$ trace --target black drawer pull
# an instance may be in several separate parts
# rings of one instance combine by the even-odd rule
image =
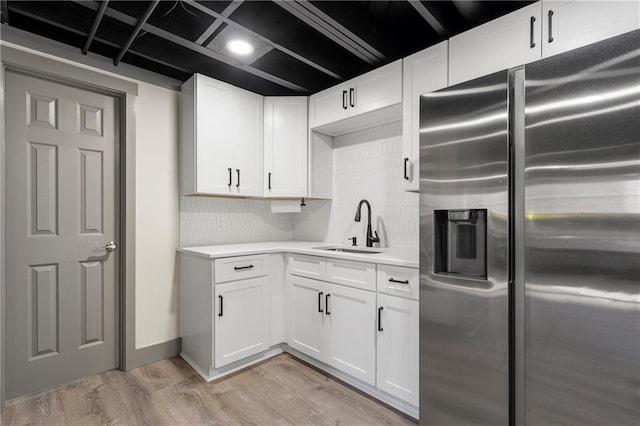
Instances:
[[[404,284],[408,285],[409,284],[409,280],[397,280],[393,278],[389,278],[388,281],[394,283]]]
[[[350,107],[355,107],[355,90],[354,88],[350,88],[349,91],[349,99]]]
[[[318,295],[318,312],[322,313],[325,311],[322,308],[321,304],[322,302],[322,295],[324,294],[323,292],[319,292]]]
[[[330,294],[327,294],[325,297],[325,311],[326,315],[331,315],[330,311],[329,310],[329,300]]]
[[[269,172],[268,175],[268,190],[269,190],[273,189],[271,187],[271,172]]]
[[[232,168],[228,168],[229,177],[229,181],[228,186],[231,187],[232,183]]]
[[[534,24],[536,20],[536,18],[532,16],[530,19],[530,48],[534,48],[536,45],[535,41],[534,40]]]
[[[239,188],[240,186],[240,169],[236,169],[237,175],[237,182],[236,187]]]
[[[342,102],[343,100],[343,105],[342,105],[345,110],[348,108],[347,99],[347,91],[345,90],[343,90],[342,95],[343,97]]]
[[[251,269],[254,268],[254,265],[247,265],[249,266],[235,267],[234,266],[234,270],[238,271],[243,270]]]
[[[409,180],[409,177],[407,173],[408,163],[409,159],[410,158],[406,157],[404,159],[404,178],[405,180]]]
[[[219,295],[220,304],[220,308],[218,316],[221,317],[223,316],[223,296],[221,295]]]
[[[554,14],[555,13],[551,10],[549,10],[548,13],[548,42],[551,43],[554,41],[552,29],[552,18]]]
[[[381,325],[381,315],[383,308],[381,305],[378,309],[378,331],[382,332],[383,330],[382,326]]]

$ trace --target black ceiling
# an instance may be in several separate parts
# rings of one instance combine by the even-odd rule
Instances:
[[[114,59],[122,56],[121,61],[183,81],[195,73],[201,73],[263,95],[308,95],[413,53],[528,4],[533,1],[478,1],[464,0],[430,1],[405,0],[385,1],[196,1],[184,0],[150,1],[91,1],[27,1],[1,0],[2,23],[83,49],[94,26],[98,26],[88,51]],[[238,35],[253,42],[256,48],[253,56],[243,62],[223,49],[225,38]]]

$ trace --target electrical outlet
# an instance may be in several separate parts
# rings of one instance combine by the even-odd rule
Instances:
[[[217,217],[216,223],[216,227],[218,231],[222,231],[224,227],[223,220],[223,218],[221,217]]]

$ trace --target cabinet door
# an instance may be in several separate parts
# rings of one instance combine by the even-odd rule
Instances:
[[[324,362],[324,347],[325,299],[326,291],[324,283],[300,277],[289,275],[290,306],[289,327],[290,325],[289,342],[290,347]]]
[[[420,95],[444,88],[448,83],[448,43],[445,41],[439,44],[419,52],[403,59],[403,189],[410,191],[419,191],[419,162],[420,158],[419,145],[420,105]]]
[[[419,302],[378,294],[378,306],[377,359],[377,387],[382,390],[414,405],[418,406],[419,376],[419,336],[418,332],[419,316]]]
[[[352,117],[361,114],[393,105],[398,104],[402,102],[402,60],[399,60],[353,79],[349,83],[349,94],[348,99],[350,111],[348,116]]]
[[[449,86],[508,68],[527,63],[541,58],[541,2],[537,2],[509,14],[453,37],[449,41]]]
[[[375,361],[376,293],[333,284],[328,284],[325,311],[325,315],[328,320],[326,331],[326,362],[330,365],[374,386],[375,384]]]
[[[263,196],[263,170],[264,166],[263,147],[264,118],[263,109],[263,97],[259,95],[234,87],[232,103],[232,142],[233,164],[233,183],[232,190],[234,194],[249,196]]]
[[[640,1],[596,1],[574,0],[572,1],[543,1],[543,19],[542,30],[543,44],[542,51],[543,57],[547,57],[605,39],[629,31],[640,28]]]
[[[307,197],[307,144],[308,139],[307,116],[307,97],[266,97],[264,101],[265,112],[264,148],[265,146],[264,193],[266,197]]]
[[[345,84],[341,84],[312,95],[309,99],[309,127],[314,128],[329,123],[341,120],[349,117],[348,97],[349,87]]]
[[[196,168],[196,192],[202,194],[232,194],[232,188],[229,184],[230,180],[229,168],[232,168],[231,139],[231,124],[232,113],[229,108],[232,98],[232,86],[197,74],[195,90],[196,150],[195,154]]]
[[[215,285],[214,313],[215,333],[214,337],[215,369],[268,349],[268,293],[268,277],[257,278]]]

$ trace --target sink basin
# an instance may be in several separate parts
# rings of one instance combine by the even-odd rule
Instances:
[[[316,247],[316,249],[331,251],[348,253],[359,254],[377,254],[382,253],[381,251],[367,250],[351,248],[339,247]]]

